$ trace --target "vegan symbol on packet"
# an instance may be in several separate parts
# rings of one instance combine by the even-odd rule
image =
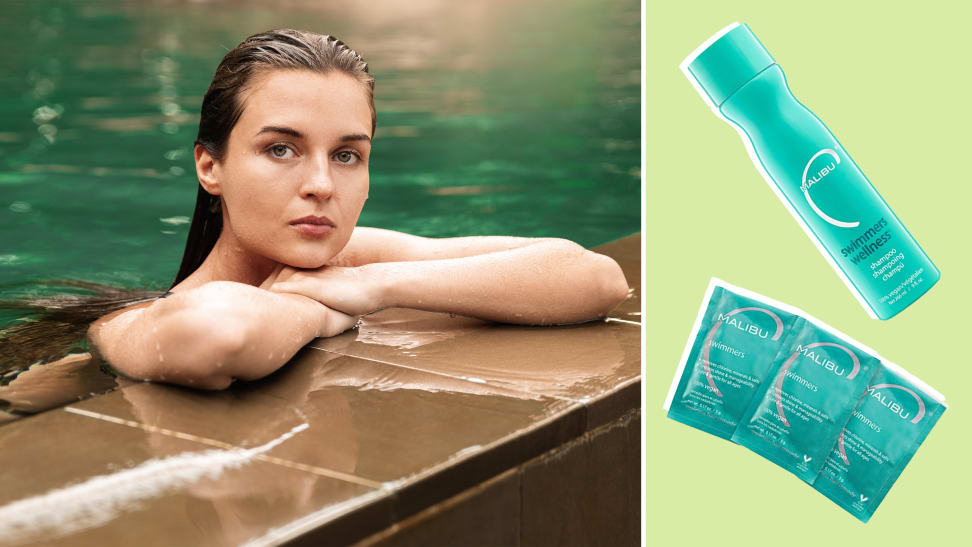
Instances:
[[[873,382],[842,432],[835,447],[814,483],[816,489],[856,517],[865,522],[872,516],[903,469],[947,407],[944,403],[944,397],[892,363],[882,362]]]

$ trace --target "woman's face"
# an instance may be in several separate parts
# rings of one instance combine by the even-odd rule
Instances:
[[[243,113],[230,134],[224,158],[213,165],[212,177],[218,184],[223,203],[224,225],[246,251],[298,268],[318,268],[339,252],[349,240],[368,195],[372,117],[365,86],[349,75],[336,71],[324,75],[306,70],[273,70],[254,77],[243,96]]]

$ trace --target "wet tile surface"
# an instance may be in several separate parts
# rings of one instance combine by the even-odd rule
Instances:
[[[262,536],[302,514],[315,513],[322,515],[364,502],[376,506],[389,495],[364,486],[260,460],[262,450],[232,450],[166,434],[91,418],[64,410],[55,410],[5,426],[0,435],[0,544],[89,545],[234,545]],[[282,447],[300,436],[300,431],[291,438],[276,439]],[[386,502],[385,517],[390,524],[391,515]]]
[[[22,418],[23,416],[16,414],[7,412],[7,411],[0,409],[0,425],[10,422],[15,421]]]
[[[573,423],[561,435],[543,442],[555,445],[580,432],[582,418],[568,412],[578,406],[571,402],[307,348],[279,372],[261,381],[239,384],[223,392],[211,393],[155,384],[140,384],[70,407],[187,433],[241,447],[258,446],[306,422],[307,432],[269,451],[268,455],[320,468],[337,476],[374,485],[425,473],[449,461],[470,458],[486,446],[511,435],[528,452],[532,436],[556,425],[547,422],[568,419]]]
[[[364,319],[359,329],[336,337],[316,340],[310,345],[328,351],[433,372],[490,386],[582,401],[600,396],[622,383],[640,374],[640,330],[638,326],[615,322],[597,322],[578,325],[547,327],[528,327],[480,323],[470,319],[413,310],[395,309],[384,311]]]

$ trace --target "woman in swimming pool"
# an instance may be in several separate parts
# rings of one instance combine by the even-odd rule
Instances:
[[[355,226],[369,191],[368,161],[376,124],[372,78],[361,56],[333,37],[286,29],[265,32],[249,37],[224,57],[203,100],[194,157],[200,188],[183,260],[168,297],[130,306],[95,321],[88,334],[93,351],[128,376],[210,389],[224,389],[236,379],[253,380],[275,371],[313,338],[338,334],[354,326],[358,316],[388,307],[406,307],[467,315],[493,321],[534,325],[578,322],[602,317],[627,296],[628,285],[616,262],[563,239],[502,237],[425,238],[387,230]]]

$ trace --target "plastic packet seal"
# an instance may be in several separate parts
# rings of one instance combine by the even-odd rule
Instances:
[[[894,363],[882,361],[879,368],[860,403],[855,409],[814,483],[814,488],[864,523],[868,521],[934,426],[947,408],[944,396]]]
[[[798,316],[788,306],[713,277],[709,284],[664,404],[670,418],[728,440],[758,389],[775,356]]]

